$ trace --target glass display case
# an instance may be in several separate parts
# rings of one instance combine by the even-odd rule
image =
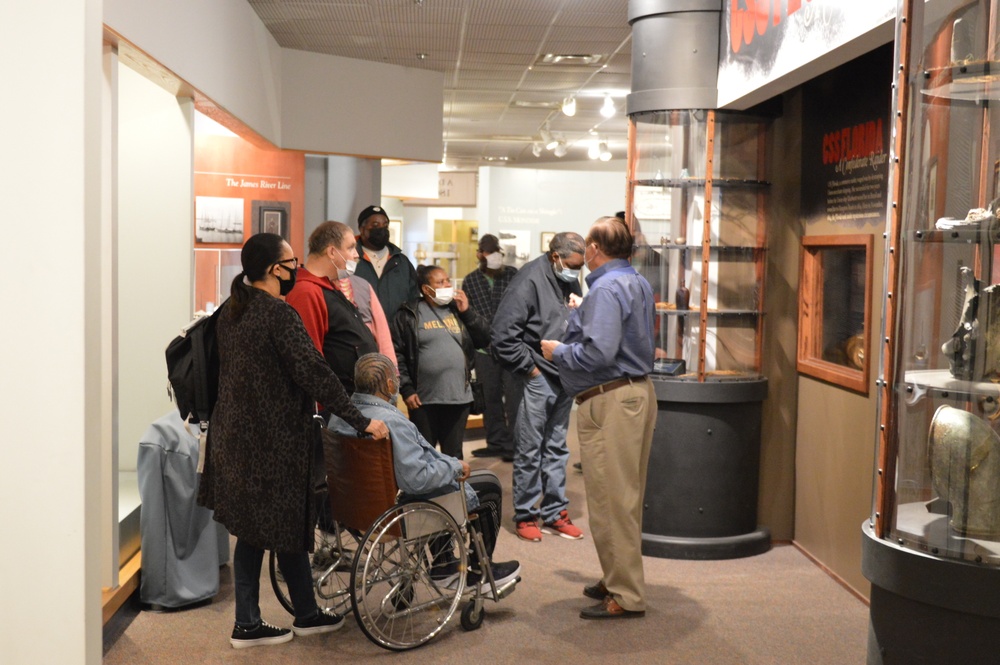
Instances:
[[[684,559],[722,559],[756,555],[770,548],[770,530],[757,524],[762,403],[767,393],[767,380],[761,372],[765,250],[765,199],[769,186],[764,176],[767,121],[761,118],[712,110],[647,110],[630,113],[627,214],[636,242],[631,264],[651,283],[656,302],[656,355],[652,377],[657,400],[657,429],[649,458],[648,477],[643,518],[643,554]]]
[[[759,378],[761,371],[761,345],[764,257],[766,238],[763,210],[768,184],[763,175],[765,122],[759,118],[711,110],[664,110],[631,114],[628,185],[628,208],[636,245],[632,263],[650,282],[657,301],[657,372],[687,381],[727,381]]]
[[[997,58],[996,2],[929,2],[923,10],[923,22],[912,27],[912,53],[907,84],[909,100],[902,211],[899,218],[898,295],[891,405],[895,420],[897,449],[894,485],[874,511],[886,516],[887,536],[904,545],[939,556],[1000,565],[1000,325],[1000,278],[995,267],[1000,231],[996,213],[1000,167],[1000,136],[991,132],[993,118],[1000,116],[991,102],[1000,98],[1000,62]]]
[[[992,132],[994,117],[1000,121],[1000,62],[998,28],[1000,0],[900,0],[896,22],[895,119],[886,250],[886,285],[878,391],[879,437],[874,476],[875,493],[871,517],[862,526],[862,570],[872,584],[868,663],[876,665],[891,662],[995,663],[1000,649],[1000,375],[1000,276],[997,250],[1000,240],[997,197],[1000,174],[1000,134]]]

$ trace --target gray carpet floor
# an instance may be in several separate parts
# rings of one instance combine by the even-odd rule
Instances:
[[[581,621],[578,610],[594,602],[582,596],[582,587],[600,578],[599,564],[589,536],[576,542],[548,535],[539,544],[518,540],[510,523],[510,498],[507,494],[504,507],[505,523],[495,553],[496,560],[517,559],[522,563],[522,582],[513,594],[499,603],[487,602],[485,624],[476,632],[463,632],[456,615],[437,639],[404,655],[386,651],[369,642],[350,615],[343,630],[330,634],[297,638],[286,644],[234,651],[228,642],[233,620],[233,590],[230,566],[221,569],[221,591],[212,603],[195,609],[165,613],[141,612],[107,649],[103,663],[128,665],[174,663],[375,663],[399,660],[414,664],[435,663],[498,663],[580,665],[587,663],[666,663],[684,665],[768,665],[772,664],[849,665],[865,663],[868,608],[792,546],[782,544],[759,556],[727,561],[682,561],[645,557],[644,562],[649,608],[645,618],[613,621]],[[588,521],[582,475],[570,469],[567,484],[571,518],[587,533]],[[276,625],[291,626],[291,619],[271,594],[265,563],[260,592],[263,617]],[[471,450],[484,444],[480,439],[465,441],[466,456],[474,468],[492,468],[510,491],[511,464],[471,457]],[[570,436],[571,462],[578,460],[574,436]]]

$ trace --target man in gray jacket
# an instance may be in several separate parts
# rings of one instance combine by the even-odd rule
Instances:
[[[522,267],[512,281],[498,307],[491,328],[492,349],[497,360],[523,382],[523,395],[516,419],[513,488],[514,518],[518,537],[531,541],[541,541],[542,529],[569,539],[580,539],[584,534],[569,519],[565,487],[568,452],[566,437],[572,400],[560,383],[557,366],[543,357],[540,344],[542,339],[562,339],[571,307],[575,307],[581,295],[579,274],[584,262],[584,240],[578,233],[564,232],[556,235],[550,243],[549,251]]]

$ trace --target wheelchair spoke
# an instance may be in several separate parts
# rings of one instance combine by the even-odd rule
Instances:
[[[363,631],[380,646],[396,650],[411,648],[427,641],[439,632],[454,614],[464,587],[467,552],[462,542],[460,529],[449,514],[436,505],[422,502],[397,506],[384,514],[369,530],[364,539],[353,571],[351,585],[356,616]],[[435,560],[447,561],[447,567],[439,562],[435,570]]]

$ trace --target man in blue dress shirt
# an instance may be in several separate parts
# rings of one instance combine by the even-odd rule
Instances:
[[[602,602],[581,611],[582,619],[637,618],[645,614],[644,581],[641,548],[642,510],[647,467],[656,416],[656,398],[649,376],[654,360],[654,300],[650,284],[628,263],[633,249],[633,236],[620,218],[603,216],[592,225],[587,235],[584,259],[590,273],[586,278],[589,290],[581,305],[571,313],[563,341],[542,340],[543,356],[555,363],[565,390],[574,396],[578,406],[577,424],[592,533],[602,569],[602,580],[584,588],[584,595]]]

